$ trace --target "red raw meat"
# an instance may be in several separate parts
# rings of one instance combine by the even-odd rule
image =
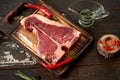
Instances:
[[[80,36],[81,33],[78,31],[68,26],[64,25],[60,23],[49,19],[41,15],[35,14],[33,14],[29,16],[24,18],[25,19],[22,19],[21,23],[25,28],[26,29],[30,30],[30,31],[34,29],[36,29],[38,40],[39,41],[38,45],[39,53],[43,59],[47,59],[46,58],[50,61],[56,63],[65,53],[66,52],[62,50],[62,47],[66,47],[68,49],[77,41]],[[44,54],[45,54],[45,56],[41,55]],[[56,56],[57,54],[57,58]]]
[[[54,41],[47,36],[44,32],[36,30],[38,39],[38,50],[39,52],[37,53],[41,54],[38,56],[40,57],[44,60],[47,60],[48,62],[55,63],[60,59],[61,59],[61,58],[65,53],[66,52],[61,49],[61,46],[57,45]]]

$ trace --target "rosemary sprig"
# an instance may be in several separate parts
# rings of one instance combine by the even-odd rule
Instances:
[[[21,72],[22,71],[17,71],[17,73],[15,73],[16,75],[24,79],[25,80],[37,80],[32,76],[28,76]]]

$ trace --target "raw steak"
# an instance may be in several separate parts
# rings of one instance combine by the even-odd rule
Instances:
[[[42,30],[53,39],[57,42],[59,43],[59,45],[63,46],[69,49],[80,36],[80,32],[68,26],[66,26],[62,24],[55,21],[49,19],[43,16],[36,14],[32,14],[34,15],[31,15],[27,17],[23,20],[22,19],[21,23],[24,24],[25,28],[29,28],[30,27],[29,24],[31,24],[39,30]]]
[[[68,49],[77,41],[80,36],[81,33],[78,31],[68,26],[66,26],[60,23],[49,19],[41,15],[37,14],[33,14],[29,16],[24,18],[25,19],[22,19],[21,23],[24,27],[24,28],[29,30],[31,31],[35,29],[36,29],[37,34],[39,43],[38,42],[38,47],[40,54],[39,52],[40,56],[42,54],[50,54],[47,57],[54,54],[55,55],[59,55],[59,57],[54,56],[52,62],[56,62],[63,56],[65,52],[62,49],[62,47],[66,47]],[[45,43],[50,43],[49,46],[52,48],[46,49],[47,48],[48,46],[48,44]],[[45,51],[41,51],[41,49],[45,49],[47,50],[44,52]],[[41,34],[44,35],[46,36],[41,37]],[[50,50],[50,52],[53,51],[52,53],[49,53]]]
[[[41,31],[35,30],[35,27],[34,29],[37,35],[38,41],[38,49],[39,53],[38,51],[39,55],[39,58],[40,56],[43,60],[47,60],[47,61],[52,63],[52,64],[56,63],[60,58],[61,60],[61,58],[65,53],[66,52],[61,49],[61,46],[57,45],[53,40],[48,37],[45,33]]]

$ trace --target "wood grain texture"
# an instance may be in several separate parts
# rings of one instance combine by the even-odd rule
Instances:
[[[18,69],[24,72],[29,75],[35,76],[41,75],[42,79],[45,80],[120,80],[120,55],[117,55],[116,58],[114,58],[110,60],[106,60],[101,56],[98,53],[96,49],[96,43],[99,38],[100,37],[105,34],[110,33],[117,35],[120,39],[120,0],[95,0],[93,1],[97,1],[104,5],[106,10],[110,11],[110,15],[107,17],[103,19],[96,21],[94,25],[93,24],[94,28],[88,29],[86,31],[94,36],[94,40],[92,44],[83,52],[83,54],[78,60],[74,66],[68,71],[64,77],[57,77],[51,73],[47,71],[47,70],[40,66],[39,68],[25,69]],[[70,13],[67,8],[68,4],[69,4],[75,0],[43,0],[47,3],[62,14],[63,13]],[[13,70],[1,70],[0,73],[0,79],[3,80],[21,80],[20,78],[14,75],[17,69]],[[4,13],[8,12],[5,10],[11,10],[9,9],[9,5],[11,7],[15,4],[13,3],[17,1],[19,2],[21,0],[12,0],[10,4],[6,5],[6,3],[9,1],[7,0],[0,0],[1,11],[0,15],[5,15]],[[76,16],[72,14],[73,15],[66,15],[67,18],[74,23],[79,26],[79,25],[77,22],[77,18]],[[34,2],[38,4],[38,0],[31,0]],[[6,6],[8,7],[5,7]]]

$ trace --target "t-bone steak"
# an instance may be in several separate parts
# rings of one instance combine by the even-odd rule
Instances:
[[[49,19],[41,15],[37,14],[33,14],[29,16],[22,19],[21,21],[21,25],[23,25],[25,29],[29,30],[31,32],[35,32],[37,36],[38,39],[38,43],[37,47],[38,45],[39,54],[42,59],[50,61],[51,63],[55,63],[58,62],[59,58],[60,60],[61,58],[65,53],[66,52],[62,50],[63,47],[67,48],[69,50],[72,45],[79,39],[81,32],[80,32],[77,30],[69,26],[64,25],[56,21],[52,20]]]

